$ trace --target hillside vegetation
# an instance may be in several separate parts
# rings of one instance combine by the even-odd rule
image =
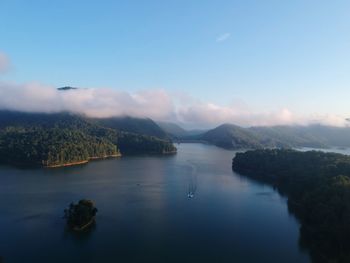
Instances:
[[[129,133],[101,126],[84,117],[68,113],[57,113],[53,114],[0,111],[0,162],[7,164],[38,166],[59,166],[85,162],[91,159],[111,157],[119,156],[121,154],[155,154],[174,153],[176,149],[171,142],[151,136]]]
[[[152,120],[148,118],[139,118],[127,116],[123,117],[114,117],[108,118],[92,119],[95,123],[101,126],[110,128],[116,130],[125,132],[129,132],[137,134],[151,136],[156,137],[162,139],[169,139],[165,131],[156,123]]]
[[[350,127],[335,127],[318,125],[302,126],[286,126],[254,127],[245,128],[230,124],[223,124],[200,135],[182,138],[184,139],[202,141],[229,149],[248,149],[271,148],[313,147],[316,148],[341,147],[350,147]]]

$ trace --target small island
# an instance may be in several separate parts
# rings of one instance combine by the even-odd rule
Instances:
[[[334,153],[326,153],[318,151],[303,152],[286,149],[263,149],[237,153],[233,160],[232,166],[233,170],[239,173],[276,187],[280,193],[287,196],[289,209],[301,221],[301,232],[300,244],[309,249],[314,262],[350,262],[350,156]]]
[[[69,208],[64,210],[64,217],[67,221],[67,226],[71,229],[75,231],[81,231],[86,230],[90,227],[95,223],[95,217],[98,210],[97,209],[94,205],[94,204],[91,200],[83,199],[76,204],[72,203],[71,203],[69,207]]]

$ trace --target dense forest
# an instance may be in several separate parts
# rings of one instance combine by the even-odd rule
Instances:
[[[141,135],[131,133],[123,132],[118,133],[117,143],[121,153],[126,154],[168,154],[175,153],[176,149],[174,145],[169,141],[157,138],[153,136]]]
[[[302,152],[291,150],[275,149],[248,151],[244,153],[237,153],[232,164],[233,170],[258,180],[274,185],[280,192],[288,197],[288,206],[301,222],[301,233],[300,244],[310,250],[313,262],[334,262],[341,263],[350,262],[350,156],[333,153],[327,153],[316,151]]]
[[[94,136],[86,132],[80,130],[55,128],[47,129],[41,127],[23,128],[9,127],[0,131],[0,161],[3,163],[8,163],[20,165],[29,165],[56,166],[87,161],[91,158],[100,158],[112,156],[117,156],[119,153],[116,145],[104,137]]]
[[[117,130],[100,126],[85,117],[69,113],[57,113],[53,114],[35,113],[29,113],[2,111],[0,114],[0,163],[31,166],[58,166],[86,162],[91,159],[118,156],[122,154],[160,154],[176,152],[176,149],[170,141],[150,136],[124,132]]]
[[[169,139],[167,135],[161,127],[156,123],[152,120],[148,118],[139,118],[127,116],[120,117],[100,118],[90,119],[98,125],[116,130],[125,132],[129,132],[142,135],[146,135],[156,137],[162,139]]]

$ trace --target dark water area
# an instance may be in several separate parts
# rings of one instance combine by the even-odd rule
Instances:
[[[234,152],[203,144],[180,144],[176,155],[166,156],[136,156],[92,162],[86,165],[53,169],[20,169],[4,166],[0,166],[0,254],[5,262],[186,262],[272,262],[296,263],[310,262],[307,252],[299,249],[299,223],[288,211],[286,200],[270,187],[251,180],[232,172],[231,163]],[[64,209],[73,201],[77,201],[83,198],[93,199],[98,209],[96,226],[88,233],[76,234],[65,231],[65,222],[62,218]],[[193,192],[193,196],[189,199],[189,191]]]

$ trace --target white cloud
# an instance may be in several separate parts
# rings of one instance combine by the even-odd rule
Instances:
[[[227,33],[229,32],[225,33],[221,35],[216,38],[216,42],[221,42],[225,41],[229,39],[231,35],[231,33]]]
[[[0,52],[0,73],[4,73],[5,72],[9,69],[10,65],[10,61],[8,57],[4,53]]]
[[[278,125],[300,124],[304,125],[318,123],[339,126],[347,125],[344,117],[336,115],[319,115],[315,114],[307,116],[300,116],[295,114],[290,110],[286,108],[270,112],[257,112],[253,111],[243,103],[234,103],[228,106],[222,106],[211,103],[203,102],[183,93],[171,94],[163,90],[145,90],[133,93],[112,89],[104,88],[82,89],[63,91],[59,91],[54,87],[35,83],[19,85],[19,84],[0,83],[0,109],[5,109],[32,112],[51,112],[68,111],[82,113],[94,117],[102,117],[121,116],[126,115],[138,117],[148,117],[155,120],[176,122],[184,124],[186,127],[197,128],[210,128],[225,123],[232,123],[245,126]]]
[[[50,112],[69,111],[86,114],[93,117],[104,117],[128,115],[140,117],[151,117],[155,119],[166,119],[172,117],[173,109],[172,100],[169,94],[162,90],[150,90],[131,93],[104,88],[92,89],[81,89],[64,91],[60,91],[53,87],[35,83],[21,85],[4,83],[0,83],[0,109],[16,110],[30,112]]]

